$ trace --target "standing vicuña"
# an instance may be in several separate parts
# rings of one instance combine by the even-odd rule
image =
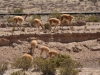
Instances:
[[[22,23],[29,15],[30,14],[25,14],[27,15],[23,18],[22,16],[15,16],[13,19],[16,26],[19,22],[20,25],[22,25]]]
[[[50,18],[49,21],[50,26],[54,25],[55,26],[54,29],[54,31],[57,26],[57,29],[59,24],[60,26],[60,20],[56,18]]]
[[[61,26],[66,25],[66,24],[70,25],[73,18],[73,16],[69,14],[62,14],[60,17],[61,22]]]
[[[36,40],[32,40],[31,42],[31,46],[32,50],[31,53],[33,56],[34,52],[34,51],[37,45],[37,41]]]
[[[46,56],[47,56],[49,51],[50,51],[49,47],[45,46],[41,46],[40,49],[41,52],[40,53],[41,57],[44,51],[45,53],[46,51]]]
[[[50,50],[48,53],[48,57],[50,57],[58,55],[60,53],[56,50]]]
[[[43,29],[44,29],[43,25],[40,19],[34,19],[33,22],[35,27],[39,29],[41,27]]]

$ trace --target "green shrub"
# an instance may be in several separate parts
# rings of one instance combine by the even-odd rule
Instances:
[[[10,74],[11,75],[27,75],[25,72],[20,70],[21,71],[17,71]]]
[[[53,57],[49,59],[51,62],[56,64],[56,67],[59,67],[61,69],[60,72],[61,75],[76,75],[78,72],[79,71],[75,69],[78,68],[82,68],[82,65],[80,63],[73,60],[72,59],[70,56],[66,55],[62,55],[58,54],[60,55]]]
[[[30,19],[27,20],[28,23],[32,25],[33,24],[33,20],[37,18],[37,19],[41,19],[41,16],[35,14],[33,15],[32,15]]]
[[[60,19],[60,15],[62,15],[56,10],[54,10],[51,14],[49,18],[56,18]]]
[[[72,68],[63,68],[62,70],[61,68],[60,75],[77,75],[78,73],[78,71]]]
[[[8,10],[8,13],[24,13],[23,10],[23,8],[16,8],[12,10]]]
[[[0,62],[0,75],[4,75],[3,74],[8,68],[8,63],[6,62]]]
[[[76,22],[85,21],[85,15],[83,14],[78,14],[73,16],[76,16],[74,17]]]
[[[45,60],[41,58],[38,58],[38,57],[34,59],[34,63],[36,67],[34,68],[41,70],[43,73],[43,75],[56,75],[54,74],[56,70],[55,67],[56,69],[56,64],[51,62],[50,60]]]
[[[79,63],[75,61],[70,58],[71,59],[66,59],[62,62],[61,63],[61,67],[60,74],[63,75],[77,75],[78,73],[77,67],[78,68],[82,67],[83,66]]]
[[[50,60],[52,63],[56,63],[56,67],[60,67],[62,62],[64,62],[65,59],[69,59],[67,60],[71,59],[69,56],[65,55],[59,55],[61,54],[57,55],[59,56],[51,57]]]
[[[88,17],[86,21],[89,22],[99,22],[100,21],[100,17],[99,17],[95,15],[92,15],[88,16]]]
[[[44,26],[45,29],[51,30],[51,25],[50,27],[49,23],[45,23]]]
[[[25,28],[24,26],[21,30],[21,31],[25,32]]]
[[[31,16],[33,17],[32,18],[33,20],[37,18],[37,19],[41,19],[41,16],[36,14],[35,14]]]
[[[12,31],[15,31],[16,30],[14,26],[12,29]]]
[[[59,53],[59,55],[49,58],[45,60],[41,58],[38,58],[38,57],[34,59],[34,63],[35,69],[37,69],[43,72],[43,75],[54,75],[56,70],[56,68],[60,68],[61,70],[60,71],[61,75],[75,75],[79,72],[75,69],[78,68],[82,67],[83,66],[79,63],[73,60],[72,59],[70,56],[64,55],[60,55]]]
[[[12,67],[19,68],[25,70],[27,70],[32,67],[32,60],[28,58],[25,58],[19,57],[15,59],[14,60],[12,64]]]
[[[8,17],[7,20],[8,23],[13,23],[13,17]]]

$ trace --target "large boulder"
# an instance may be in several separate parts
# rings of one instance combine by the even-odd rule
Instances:
[[[8,39],[4,38],[0,38],[0,46],[7,46],[11,43],[10,42]]]

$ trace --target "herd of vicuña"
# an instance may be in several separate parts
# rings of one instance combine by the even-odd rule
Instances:
[[[56,55],[60,53],[56,50],[53,50],[46,46],[42,45],[43,46],[39,46],[41,47],[37,49],[41,51],[38,52],[40,52],[40,56],[44,55],[42,54],[45,53],[46,55],[46,57],[51,57]],[[37,40],[32,40],[30,44],[31,44],[31,49],[32,47],[31,51],[31,55],[34,55],[35,54],[35,50],[37,46],[38,45]]]
[[[60,14],[60,19],[55,18],[57,17],[49,18],[47,23],[52,27],[53,25],[54,27],[54,31],[56,27],[65,25],[67,25],[65,24],[70,25],[73,18],[73,16],[69,14],[62,14],[61,16]],[[25,17],[24,19],[22,16],[15,16],[13,19],[15,24],[18,24],[18,22],[21,27],[23,21],[30,15],[28,13]],[[43,30],[44,28],[44,26],[41,20],[37,18],[36,17],[33,21],[34,26],[39,29],[41,27]]]

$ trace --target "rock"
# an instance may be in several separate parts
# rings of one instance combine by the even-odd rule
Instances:
[[[77,53],[83,50],[79,48],[76,46],[74,47],[72,47],[73,52],[77,52]]]
[[[86,25],[86,22],[84,21],[80,21],[76,23],[79,25],[77,26],[81,26]]]
[[[97,38],[97,41],[100,41],[100,38]]]
[[[21,40],[17,40],[16,43],[18,44],[22,44],[22,41]]]
[[[2,29],[3,28],[7,27],[7,24],[1,24]]]
[[[18,44],[14,43],[13,42],[12,47],[18,46]]]
[[[66,52],[67,51],[71,52],[71,48],[66,48]]]
[[[94,51],[100,51],[100,46],[94,46],[96,47],[91,47],[91,50]]]
[[[8,39],[4,38],[0,38],[0,46],[9,46],[10,42]]]

